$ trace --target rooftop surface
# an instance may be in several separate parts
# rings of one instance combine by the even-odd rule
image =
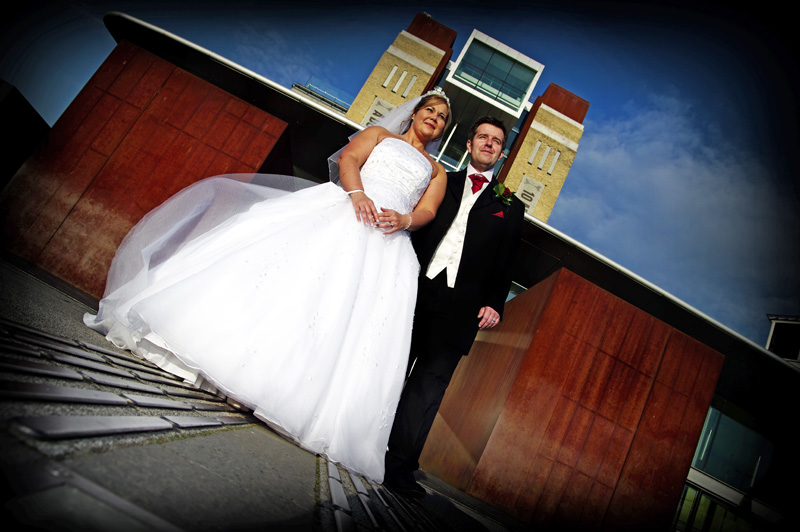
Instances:
[[[520,523],[432,477],[417,473],[428,494],[420,502],[404,499],[286,441],[251,415],[222,397],[189,386],[126,351],[118,349],[82,323],[83,313],[94,311],[95,302],[49,276],[0,259],[0,463],[4,472],[3,519],[43,530],[254,530],[482,530],[499,531],[523,529]]]

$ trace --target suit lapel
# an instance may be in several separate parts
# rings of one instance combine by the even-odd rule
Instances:
[[[494,187],[498,184],[497,180],[493,178],[492,180],[481,193],[474,206],[473,205],[473,210],[480,209],[490,206],[494,203],[493,200],[495,195],[494,191]]]
[[[448,180],[448,190],[452,195],[458,204],[460,204],[464,189],[465,185],[466,175],[466,169],[465,169],[452,175]]]
[[[461,171],[453,174],[448,174],[447,188],[444,199],[440,208],[440,213],[437,213],[437,217],[442,221],[446,220],[447,228],[455,217],[460,207],[466,176],[466,170]]]

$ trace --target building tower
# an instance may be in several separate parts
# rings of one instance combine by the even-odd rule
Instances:
[[[589,107],[589,102],[552,83],[542,95],[537,98],[523,124],[498,178],[509,186],[526,205],[526,213],[547,222],[574,160],[583,131],[583,122]]]
[[[382,116],[386,112],[403,103],[420,95],[434,87],[444,70],[452,54],[452,49],[456,36],[455,31],[435,21],[428,15],[423,13],[415,16],[408,28],[400,33],[390,47],[385,51],[349,108],[346,117],[366,127]]]
[[[449,171],[457,171],[467,165],[466,145],[469,129],[476,119],[489,114],[506,124],[509,135],[504,158],[499,161],[496,170],[499,180],[506,183],[526,205],[526,212],[543,221],[547,221],[573,162],[583,130],[583,121],[590,105],[587,101],[552,83],[531,105],[531,97],[544,68],[542,64],[477,30],[473,30],[456,60],[450,61],[456,32],[423,14],[417,14],[407,30],[401,32],[380,59],[345,116],[366,127],[398,105],[429,90],[439,84],[450,99],[453,121],[445,132],[436,159]]]
[[[522,118],[530,105],[528,101],[543,70],[543,65],[477,30],[473,31],[455,62],[450,64],[441,85],[450,99],[454,121],[444,135],[444,140],[437,158],[448,171],[459,170],[467,164],[466,144],[469,129],[477,118],[488,115],[496,117],[506,125],[509,135],[506,150],[514,143],[514,127]]]

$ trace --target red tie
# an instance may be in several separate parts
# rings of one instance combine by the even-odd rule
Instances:
[[[480,190],[482,186],[482,184],[488,182],[488,179],[482,174],[476,174],[478,173],[469,175],[469,177],[472,181],[472,192],[473,194]]]

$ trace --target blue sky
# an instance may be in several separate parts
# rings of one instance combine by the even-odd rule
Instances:
[[[546,65],[534,95],[541,94],[551,81],[590,101],[578,155],[548,223],[762,346],[768,333],[767,313],[800,315],[800,219],[798,215],[797,57],[789,51],[790,30],[766,3],[760,4],[764,17],[710,2],[578,2],[498,3],[495,10],[486,2],[372,2],[372,9],[355,3],[299,3],[297,8],[278,7],[270,2],[214,2],[85,0],[81,2],[33,2],[3,23],[0,45],[0,76],[20,90],[51,125],[116,44],[102,24],[103,13],[119,10],[178,35],[284,85],[306,81],[311,74],[355,96],[384,50],[419,11],[457,31],[456,54],[474,27]]]

